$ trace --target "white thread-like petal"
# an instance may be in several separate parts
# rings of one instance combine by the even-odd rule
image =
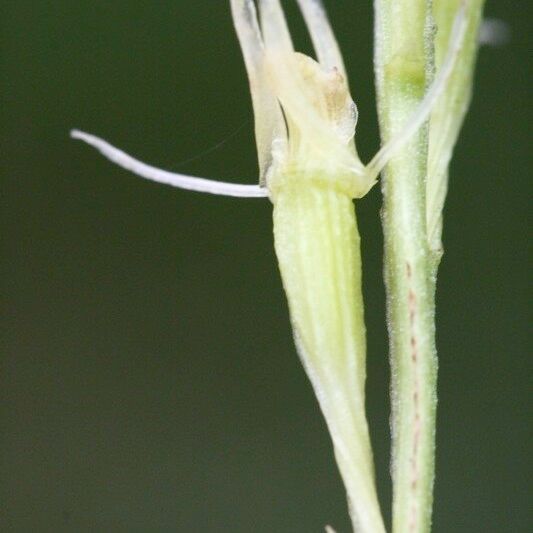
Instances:
[[[447,55],[433,82],[419,106],[408,120],[400,133],[388,141],[377,153],[366,167],[369,176],[377,176],[397,152],[418,130],[429,117],[437,100],[444,91],[451,76],[458,56],[463,44],[468,22],[465,9],[465,3],[462,2],[454,21],[451,33]]]
[[[220,182],[208,179],[178,174],[156,168],[139,161],[102,139],[90,134],[77,130],[71,130],[71,137],[81,140],[97,149],[101,154],[114,163],[146,179],[180,188],[194,191],[234,197],[268,197],[268,190],[258,185],[248,185]]]
[[[277,149],[282,151],[286,149],[287,139],[286,129],[279,103],[268,82],[265,66],[265,59],[264,46],[259,28],[255,6],[253,0],[231,0],[231,9],[234,24],[243,55],[248,76],[254,113],[255,133],[260,175],[260,183],[265,186],[267,174],[273,162],[273,146],[275,143]]]
[[[297,1],[305,21],[317,55],[318,60],[323,67],[330,69],[336,68],[343,76],[347,80],[346,72],[342,56],[337,42],[331,27],[325,10],[321,0],[299,0]]]

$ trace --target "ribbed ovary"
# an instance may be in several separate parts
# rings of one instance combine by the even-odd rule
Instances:
[[[356,530],[377,532],[384,531],[375,492],[372,456],[364,406],[365,364],[366,352],[361,277],[360,239],[356,223],[354,205],[350,196],[337,188],[329,187],[321,180],[310,180],[304,184],[300,180],[277,189],[274,199],[274,226],[275,246],[284,287],[287,295],[295,339],[300,356],[313,385],[332,436],[337,462],[346,485],[351,504],[353,524],[359,524]]]

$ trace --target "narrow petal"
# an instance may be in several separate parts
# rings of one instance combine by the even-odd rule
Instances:
[[[455,18],[449,41],[447,54],[434,80],[419,106],[408,120],[401,132],[386,143],[378,152],[367,166],[367,170],[370,176],[376,177],[395,154],[418,130],[429,117],[438,99],[445,90],[453,72],[456,61],[464,42],[468,21],[465,11],[465,3],[463,0]]]
[[[231,0],[232,17],[243,55],[248,76],[254,113],[255,134],[260,174],[260,183],[265,186],[267,173],[273,162],[274,151],[273,145],[282,150],[286,147],[287,133],[281,110],[277,99],[270,88],[266,73],[264,47],[259,28],[255,6],[253,0]]]
[[[279,0],[259,0],[259,4],[261,27],[266,46],[269,50],[271,49],[284,54],[289,55],[294,52],[292,41],[283,11]]]
[[[337,42],[331,27],[325,10],[321,0],[298,0],[298,4],[304,18],[316,52],[319,61],[321,65],[328,69],[337,69],[343,76],[347,80],[343,59]]]
[[[106,141],[93,135],[77,130],[71,130],[71,137],[81,140],[97,149],[106,158],[125,169],[147,179],[180,188],[194,191],[234,197],[268,197],[268,190],[260,186],[228,183],[174,173],[156,168],[141,162],[135,159],[119,149],[111,145]]]

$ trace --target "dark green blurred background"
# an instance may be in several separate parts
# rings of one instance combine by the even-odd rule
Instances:
[[[267,200],[238,200],[189,193],[143,181],[111,165],[91,149],[67,137],[72,126],[99,134],[148,162],[180,172],[253,183],[257,175],[247,82],[226,1],[143,0],[79,1],[2,1],[0,85],[3,328],[0,376],[1,442],[0,530],[7,532],[318,532],[329,522],[341,532],[349,531],[345,500],[322,419],[293,347],[287,312],[272,247],[271,206]],[[435,532],[528,532],[529,363],[526,352],[527,186],[530,114],[527,34],[532,5],[520,12],[517,1],[490,1],[486,14],[506,20],[512,27],[512,42],[505,47],[482,50],[477,74],[475,98],[456,153],[445,223],[445,254],[439,279],[438,310],[440,377]],[[380,192],[377,188],[357,205],[363,241],[369,351],[368,406],[384,513],[390,516],[387,346],[382,279],[382,242],[379,223]],[[345,0],[326,2],[345,56],[360,114],[357,141],[365,161],[378,147],[372,68],[372,2]],[[304,51],[310,48],[292,1],[287,2],[297,42]],[[225,139],[224,146],[193,161],[182,162]]]

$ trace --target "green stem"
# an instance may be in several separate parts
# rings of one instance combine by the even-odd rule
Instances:
[[[409,200],[409,187],[390,183],[402,175],[393,168],[386,175],[383,223],[385,234],[385,273],[390,343],[392,414],[393,438],[392,444],[393,506],[393,531],[399,533],[426,532],[430,530],[434,466],[434,450],[437,362],[434,335],[434,289],[428,278],[430,264],[424,242],[425,234],[417,231],[416,224],[410,225],[410,220],[416,216],[416,208]]]
[[[365,330],[361,289],[361,267],[360,246],[353,203],[349,195],[327,180],[320,182],[311,178],[305,180],[295,178],[286,182],[274,195],[274,225],[275,247],[284,286],[287,295],[295,339],[300,356],[312,383],[331,435],[337,463],[347,490],[354,531],[362,533],[385,533],[380,511],[376,491],[369,433],[365,415]]]
[[[424,533],[430,531],[434,472],[436,389],[437,360],[435,347],[433,262],[428,245],[426,223],[426,171],[428,147],[428,130],[425,126],[387,166],[382,183],[384,202],[382,219],[385,245],[385,273],[391,368],[392,424],[393,533]],[[397,133],[421,101],[433,70],[430,25],[430,2],[423,0],[376,0],[375,60],[379,118],[383,143]]]

